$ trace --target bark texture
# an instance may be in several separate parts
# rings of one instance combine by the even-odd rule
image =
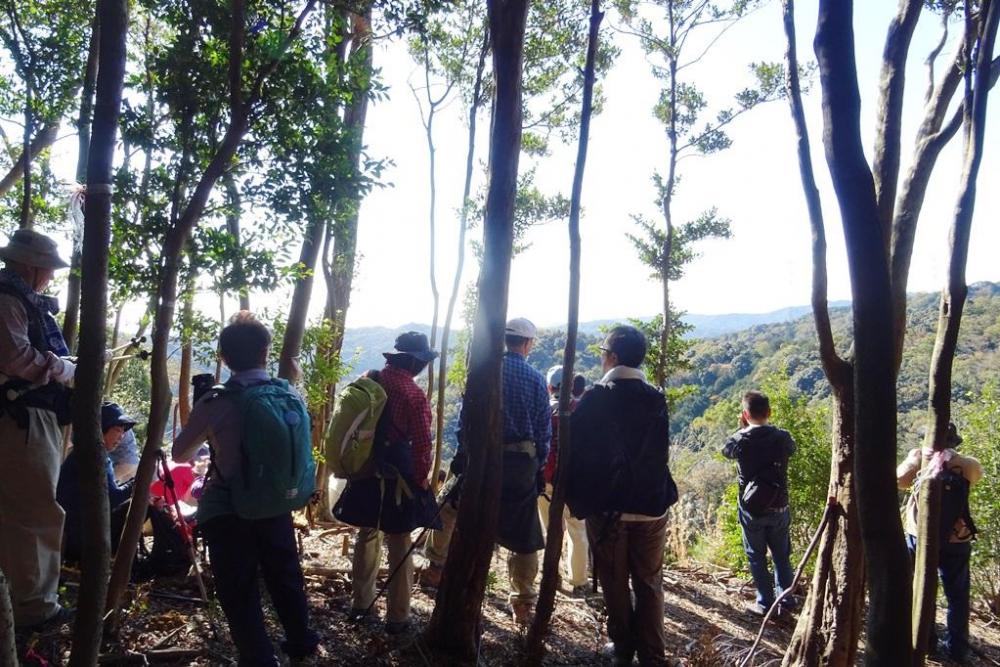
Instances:
[[[829,496],[836,500],[821,540],[811,588],[783,664],[806,666],[820,664],[842,667],[854,665],[860,633],[864,595],[864,568],[854,480],[854,440],[853,367],[837,354],[830,322],[828,300],[825,226],[821,201],[815,178],[800,86],[794,20],[794,0],[783,0],[783,20],[787,42],[786,65],[787,74],[786,87],[797,140],[797,153],[811,231],[811,248],[813,267],[811,301],[823,370],[833,389],[833,414],[831,472]]]
[[[879,220],[874,181],[861,145],[860,104],[854,48],[853,3],[848,0],[820,0],[815,46],[823,95],[824,137],[826,155],[839,205],[845,236],[852,287],[855,354],[854,375],[855,480],[866,568],[869,578],[869,607],[867,627],[866,664],[873,665],[903,665],[910,661],[909,612],[911,605],[909,561],[897,507],[895,475],[896,443],[896,413],[895,372],[892,356],[894,348],[888,256]]]
[[[566,470],[572,455],[570,412],[579,316],[581,243],[579,227],[582,194],[593,104],[596,59],[601,23],[605,14],[600,9],[600,0],[591,0],[591,8],[587,52],[584,71],[584,81],[578,150],[571,194],[569,225],[570,264],[569,269],[569,298],[566,341],[563,354],[562,377],[559,398],[559,421],[557,469],[552,499],[550,505],[541,583],[534,617],[527,636],[527,661],[529,665],[541,666],[544,655],[544,642],[554,608],[556,590],[559,582],[564,530],[563,519],[565,504],[566,482],[561,470]]]
[[[490,169],[484,228],[484,256],[478,284],[478,301],[472,337],[464,409],[464,441],[469,457],[462,496],[472,501],[460,503],[455,530],[438,593],[437,602],[424,637],[436,649],[466,658],[475,656],[480,632],[481,612],[497,528],[502,467],[502,426],[500,416],[501,370],[513,237],[513,224],[523,116],[521,83],[524,37],[528,0],[489,0],[488,5],[495,89],[490,149]]]
[[[126,44],[128,20],[127,0],[100,0],[97,11],[101,28],[99,53],[100,63],[96,92],[96,106],[87,166],[88,194],[86,198],[83,249],[87,259],[83,268],[81,290],[81,336],[73,402],[73,431],[80,479],[81,503],[88,518],[83,534],[82,574],[69,664],[74,666],[96,665],[101,643],[110,561],[110,520],[106,472],[107,456],[103,443],[100,416],[103,393],[104,354],[106,343],[108,259],[111,234],[111,196],[112,170],[126,64]]]
[[[933,428],[929,430],[925,447],[939,452],[947,447],[947,431],[951,416],[952,371],[962,316],[967,295],[966,268],[978,177],[984,149],[987,105],[990,88],[990,62],[995,44],[1000,12],[1000,2],[988,0],[982,3],[976,22],[979,26],[975,47],[974,68],[966,70],[965,117],[966,143],[958,198],[951,230],[948,281],[941,298],[936,339],[931,361],[929,380],[930,414]],[[927,650],[930,627],[933,622],[937,589],[937,568],[940,543],[940,519],[941,485],[938,480],[924,479],[919,500],[917,553],[914,571],[913,646],[913,665],[922,665]],[[967,22],[975,20],[969,15]]]

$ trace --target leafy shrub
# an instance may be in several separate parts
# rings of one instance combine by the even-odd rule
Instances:
[[[1000,494],[1000,391],[994,382],[983,387],[978,396],[957,415],[963,424],[962,434],[964,439],[960,451],[979,460],[983,467],[984,477],[970,490],[970,509],[979,531],[972,552],[972,583],[975,596],[981,599],[994,615],[1000,615],[1000,503],[996,502]]]

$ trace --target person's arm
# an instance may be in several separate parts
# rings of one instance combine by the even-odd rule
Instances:
[[[107,471],[106,469],[108,491],[109,505],[112,508],[119,506],[130,498],[132,494],[133,485],[129,483],[119,486],[115,477],[112,462],[107,458]]]
[[[785,454],[790,457],[796,453],[797,449],[797,445],[794,440],[790,434],[786,432],[785,449]]]
[[[187,423],[172,443],[172,458],[175,462],[182,463],[190,461],[196,454],[209,436],[211,429],[211,425],[212,403],[219,400],[218,398],[204,397],[192,409]],[[213,407],[221,407],[217,404]]]
[[[741,452],[742,448],[740,439],[736,437],[731,437],[726,442],[721,452],[724,457],[730,459],[737,459]]]
[[[36,385],[45,385],[52,379],[68,385],[73,379],[75,367],[71,362],[61,359],[51,352],[41,353],[32,346],[28,337],[28,317],[23,305],[18,299],[8,295],[0,295],[0,373],[10,377],[17,377]]]
[[[977,459],[959,454],[960,460],[960,464],[962,468],[962,475],[967,479],[971,486],[979,482],[982,478],[984,474],[982,465]]]
[[[904,490],[911,487],[921,467],[921,452],[919,448],[915,448],[910,451],[907,456],[897,467],[896,472],[898,488]]]

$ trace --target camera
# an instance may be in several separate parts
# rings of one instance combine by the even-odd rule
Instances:
[[[215,376],[211,373],[202,373],[192,377],[191,382],[193,389],[193,402],[196,403],[215,385]]]

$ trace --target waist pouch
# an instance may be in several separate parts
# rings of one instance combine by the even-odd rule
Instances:
[[[23,381],[12,381],[0,387],[0,411],[13,419],[21,429],[27,429],[29,424],[27,410],[31,408],[49,411],[55,413],[59,425],[64,426],[70,424],[72,420],[71,404],[72,392],[69,388],[54,382],[39,388],[29,390],[23,393],[16,394],[28,384]]]

